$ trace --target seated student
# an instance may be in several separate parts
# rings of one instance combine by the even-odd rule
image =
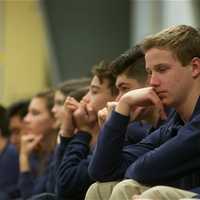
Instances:
[[[131,199],[133,195],[141,193],[150,187],[160,184],[169,185],[173,185],[180,188],[189,189],[199,186],[200,182],[198,170],[200,161],[199,153],[200,115],[200,102],[199,98],[200,92],[199,88],[200,84],[200,32],[192,27],[184,25],[172,27],[144,40],[143,47],[145,52],[146,68],[149,75],[149,83],[150,87],[134,90],[127,93],[121,97],[115,110],[105,125],[99,137],[97,148],[94,155],[100,165],[95,165],[96,169],[92,167],[99,178],[99,181],[116,181],[115,185],[111,188],[109,192],[95,185],[91,186],[88,192],[86,199],[103,199],[116,200]],[[176,110],[168,122],[152,133],[136,145],[130,145],[123,148],[124,134],[124,130],[127,126],[132,109],[136,109],[141,106],[151,106],[156,105],[160,111],[162,117],[166,118],[164,107],[172,107]],[[123,178],[128,179],[117,184],[117,181]],[[109,183],[102,185],[106,188]],[[93,171],[91,175],[95,176]]]
[[[50,90],[39,93],[32,98],[29,105],[28,112],[24,119],[25,127],[23,133],[21,137],[21,145],[19,157],[20,165],[20,170],[19,185],[21,193],[22,198],[26,199],[31,196],[37,194],[44,192],[54,192],[55,180],[53,179],[48,180],[51,177],[50,174],[52,172],[50,163],[51,163],[55,146],[56,144],[57,133],[55,130],[55,119],[51,110],[54,104],[53,93],[51,90]]]
[[[18,197],[19,195],[17,184],[18,182],[19,170],[18,155],[16,149],[9,141],[9,137],[10,133],[8,127],[8,119],[6,109],[2,106],[0,104],[0,199],[9,199]]]
[[[66,120],[65,129],[63,128],[60,132],[60,136],[61,142],[58,148],[59,153],[57,158],[56,183],[57,199],[67,199],[80,200],[84,199],[85,194],[88,188],[93,181],[88,174],[88,167],[90,160],[91,156],[91,152],[96,142],[99,130],[97,118],[97,114],[98,110],[103,108],[108,101],[113,101],[116,97],[118,92],[115,86],[115,79],[112,75],[110,71],[105,63],[101,63],[93,69],[93,77],[88,92],[80,103],[76,101],[71,97],[67,97],[65,104],[67,115],[65,119]]]
[[[116,101],[119,101],[120,97],[124,94],[131,90],[132,90],[144,87],[147,83],[147,74],[145,68],[145,61],[144,54],[141,49],[140,45],[136,45],[121,55],[111,62],[110,67],[112,71],[116,78],[116,86],[119,90],[119,94]],[[145,137],[154,129],[159,126],[163,123],[160,119],[159,112],[154,106],[148,108],[142,107],[135,112],[132,113],[131,122],[127,128],[126,133],[126,144],[130,143],[132,144],[138,142]]]
[[[75,91],[75,96],[78,101],[82,98],[84,91],[84,88],[88,87],[90,83],[90,78],[82,78],[78,79],[71,79],[64,82],[60,84],[55,88],[54,95],[54,105],[52,109],[52,111],[56,120],[56,124],[59,130],[61,122],[60,120],[63,118],[62,116],[64,105],[65,100],[67,96],[71,93],[72,93],[71,96],[74,97],[73,91]],[[80,88],[82,91],[76,91]]]
[[[20,134],[23,128],[24,124],[23,119],[26,114],[27,114],[29,102],[28,100],[20,100],[16,102],[15,102],[9,106],[8,111],[9,124],[9,128],[11,133],[10,134],[10,142],[16,147],[18,152],[19,152],[20,146]]]

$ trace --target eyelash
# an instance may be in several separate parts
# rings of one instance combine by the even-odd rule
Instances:
[[[123,87],[119,88],[123,91],[126,91],[130,89],[126,87],[125,87]]]
[[[95,90],[91,90],[92,95],[93,94],[97,94],[99,92]]]
[[[160,68],[156,71],[161,72],[163,72],[167,70],[166,68]]]

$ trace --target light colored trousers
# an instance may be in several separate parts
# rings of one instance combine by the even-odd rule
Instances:
[[[128,180],[130,179],[119,182],[105,182],[103,183],[97,182],[91,185],[87,192],[85,200],[131,200],[133,195],[136,194],[140,194],[149,188],[149,187],[144,186],[137,182],[133,180]]]
[[[178,200],[186,198],[191,198],[196,195],[195,193],[178,189],[172,187],[162,186],[156,186],[151,188],[143,185],[133,180],[128,179],[120,182],[105,182],[103,183],[97,182],[91,185],[87,192],[85,200],[132,200],[132,196],[135,195],[140,195],[141,200],[142,199],[163,200]],[[195,199],[190,199],[193,200]]]
[[[173,187],[163,186],[156,186],[147,190],[141,194],[140,198],[143,199],[148,198],[154,200],[178,200],[189,199],[194,200],[196,199],[192,198],[198,194],[191,192],[184,190],[178,189]]]

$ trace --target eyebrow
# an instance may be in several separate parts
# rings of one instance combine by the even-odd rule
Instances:
[[[117,85],[115,86],[117,87],[128,86],[130,84],[126,83],[123,82],[121,83]]]
[[[165,63],[162,63],[158,64],[152,67],[155,69],[158,69],[162,67],[169,67],[169,64]],[[148,67],[146,67],[146,71],[149,72],[151,69]]]

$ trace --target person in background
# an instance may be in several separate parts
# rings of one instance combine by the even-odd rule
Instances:
[[[54,174],[51,177],[51,173],[54,173],[51,166],[54,151],[56,143],[57,133],[55,126],[55,119],[53,114],[51,111],[54,104],[54,100],[53,91],[49,90],[37,94],[32,98],[29,105],[28,112],[24,119],[25,125],[21,138],[21,146],[19,156],[20,175],[19,180],[19,187],[21,192],[21,196],[24,200],[33,195],[38,194],[45,192],[54,192],[55,181],[54,178]]]
[[[52,111],[56,120],[56,124],[59,130],[62,122],[60,121],[63,119],[62,112],[63,114],[64,104],[66,98],[70,93],[82,88],[86,88],[88,87],[90,82],[90,78],[82,78],[78,79],[74,79],[68,80],[58,85],[54,90],[54,105],[52,109]],[[77,95],[76,99],[79,101],[81,98],[81,92],[76,93],[80,95],[79,98]],[[72,95],[73,97],[73,94]]]
[[[20,134],[24,126],[24,122],[23,119],[25,115],[26,115],[28,110],[29,100],[20,100],[16,102],[15,102],[8,107],[8,112],[9,124],[9,128],[11,133],[10,134],[10,142],[14,145],[16,146],[18,152],[19,152],[20,146]]]
[[[13,199],[17,197],[19,197],[19,192],[17,184],[18,182],[19,173],[19,169],[18,154],[16,149],[15,146],[10,143],[9,140],[10,133],[8,125],[9,121],[6,109],[1,105],[0,106],[0,199],[6,200],[9,199]]]

